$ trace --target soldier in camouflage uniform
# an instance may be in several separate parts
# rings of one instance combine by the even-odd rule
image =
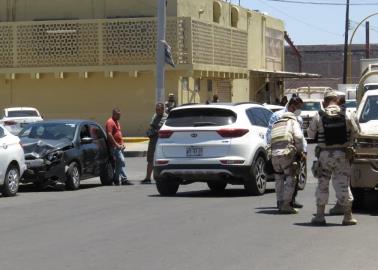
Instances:
[[[296,185],[295,180],[295,173],[296,173],[294,165],[298,153],[302,154],[304,149],[303,142],[303,134],[299,123],[294,113],[290,112],[287,112],[283,114],[282,118],[275,123],[272,128],[271,137],[272,162],[275,173],[274,173],[276,184],[276,194],[278,203],[279,211],[286,214],[296,214],[298,211],[290,205],[291,204]]]
[[[350,181],[351,167],[347,155],[347,148],[351,145],[352,137],[352,128],[350,120],[346,114],[341,110],[337,103],[338,101],[337,93],[332,91],[325,94],[324,103],[325,111],[320,111],[313,119],[307,131],[309,138],[313,139],[318,138],[318,163],[314,166],[313,171],[318,179],[318,184],[316,192],[317,215],[310,221],[315,225],[325,225],[326,221],[324,215],[325,207],[328,202],[329,194],[329,183],[331,179],[335,190],[338,203],[344,207],[344,217],[342,223],[344,225],[356,225],[358,221],[354,219],[352,215],[352,208],[353,196],[349,187]]]

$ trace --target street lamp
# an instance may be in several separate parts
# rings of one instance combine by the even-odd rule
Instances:
[[[374,16],[378,15],[378,12],[370,15],[363,19],[355,28],[351,36],[350,41],[348,47],[348,54],[347,52],[348,60],[348,82],[349,84],[352,83],[352,62],[351,47],[353,39],[356,33],[359,28],[365,21]]]
[[[157,0],[158,20],[158,34],[157,41],[156,64],[156,103],[163,103],[165,99],[165,47],[164,45],[166,33],[166,0]]]

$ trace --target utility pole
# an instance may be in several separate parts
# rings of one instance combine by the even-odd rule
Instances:
[[[349,29],[349,0],[347,0],[346,5],[346,13],[345,30],[345,34],[344,53],[344,61],[343,80],[343,84],[346,84],[347,82],[347,76],[348,58],[348,43],[349,39],[348,35]]]
[[[157,47],[156,56],[156,103],[164,103],[165,99],[165,47],[163,42],[166,38],[166,8],[167,0],[157,0],[157,5],[158,27]]]
[[[366,31],[366,50],[365,48],[366,52],[365,55],[366,59],[369,59],[370,57],[370,25],[369,21],[366,21],[366,27],[365,25]]]

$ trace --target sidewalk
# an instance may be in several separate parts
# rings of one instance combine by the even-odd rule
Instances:
[[[126,147],[126,151],[124,152],[124,156],[127,157],[145,157],[147,154],[147,152],[149,140],[147,137],[128,137],[123,139],[125,143],[124,143]]]

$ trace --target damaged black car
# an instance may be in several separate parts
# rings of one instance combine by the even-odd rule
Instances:
[[[33,183],[41,188],[49,186],[64,186],[68,189],[73,190],[79,189],[81,181],[87,179],[99,176],[103,185],[111,185],[113,181],[113,169],[111,156],[104,130],[96,123],[92,121],[82,120],[57,120],[53,121],[44,121],[31,124],[24,128],[19,134],[24,151],[27,168],[21,181],[24,183]]]

